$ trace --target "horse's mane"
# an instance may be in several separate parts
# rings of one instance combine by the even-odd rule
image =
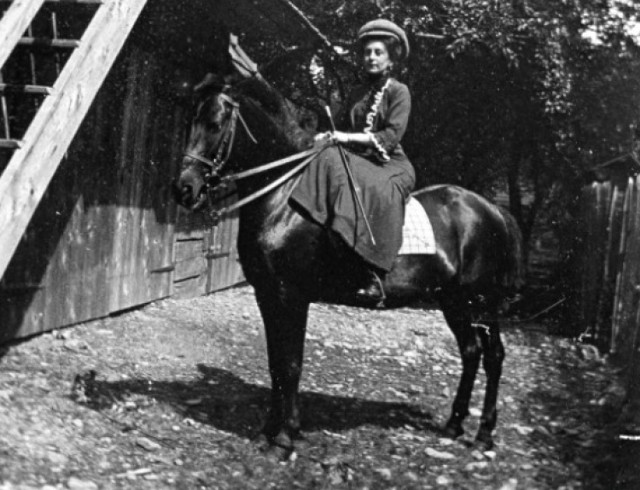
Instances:
[[[315,132],[315,126],[317,119],[313,113],[307,109],[297,106],[285,97],[263,78],[251,77],[238,83],[235,88],[238,94],[247,98],[262,110],[272,122],[278,134],[286,144],[291,146],[293,150],[301,151],[310,147],[313,143],[313,136]]]

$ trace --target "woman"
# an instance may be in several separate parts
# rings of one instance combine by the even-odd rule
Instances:
[[[362,300],[378,302],[384,299],[383,280],[386,273],[390,270],[402,243],[402,229],[404,218],[404,204],[415,184],[415,173],[399,142],[407,129],[411,105],[411,100],[408,88],[391,76],[395,67],[409,55],[409,45],[405,32],[391,21],[379,19],[367,23],[358,31],[358,46],[363,66],[363,81],[350,92],[338,123],[339,131],[318,135],[317,139],[329,138],[335,143],[343,145],[375,239],[373,243],[356,201],[341,158],[336,147],[330,147],[306,170],[292,195],[292,200],[306,210],[313,219],[339,234],[366,262],[370,270],[369,283],[357,293]]]

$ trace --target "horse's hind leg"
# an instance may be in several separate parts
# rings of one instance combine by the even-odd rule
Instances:
[[[497,408],[496,408],[499,384],[505,352],[500,333],[499,325],[497,320],[498,308],[492,306],[489,311],[489,315],[494,316],[487,323],[487,329],[482,329],[478,332],[482,341],[483,351],[483,367],[486,373],[487,381],[482,415],[479,429],[476,438],[477,442],[481,444],[488,449],[493,446],[493,442],[492,433],[496,425],[497,419]]]
[[[439,301],[445,318],[457,341],[462,360],[463,370],[452,409],[452,413],[445,427],[445,432],[450,437],[455,438],[465,433],[461,425],[469,412],[469,405],[482,351],[482,345],[475,328],[471,326],[471,312],[469,303],[466,296],[459,288],[442,290],[439,295]]]
[[[293,447],[293,438],[298,434],[300,427],[299,402],[298,388],[302,370],[305,333],[309,303],[302,300],[295,300],[268,288],[256,290],[256,296],[265,327],[270,376],[272,381],[271,396],[271,407],[263,431],[270,444],[291,451]]]

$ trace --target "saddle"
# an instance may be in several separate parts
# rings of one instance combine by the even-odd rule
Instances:
[[[402,245],[398,254],[400,255],[419,254],[436,254],[436,244],[433,229],[427,214],[421,204],[414,198],[410,196],[406,203],[405,210],[405,216],[402,233]]]

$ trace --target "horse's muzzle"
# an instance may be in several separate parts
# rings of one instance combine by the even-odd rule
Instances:
[[[192,211],[196,211],[202,208],[206,202],[206,194],[204,191],[204,186],[200,186],[200,190],[196,191],[192,185],[185,183],[180,184],[180,181],[174,181],[172,187],[172,191],[175,201],[181,206]]]

